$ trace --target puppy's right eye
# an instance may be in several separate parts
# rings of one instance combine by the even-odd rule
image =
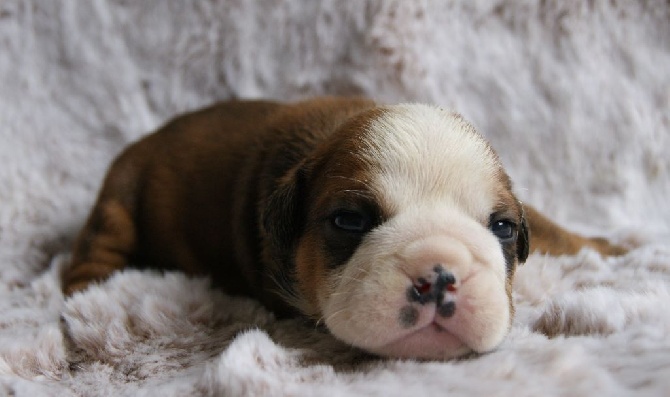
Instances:
[[[363,213],[346,210],[342,210],[334,213],[331,217],[331,222],[334,227],[343,231],[354,233],[365,233],[371,229],[371,220],[369,216]]]

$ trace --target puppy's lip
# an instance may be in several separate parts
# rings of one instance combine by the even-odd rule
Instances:
[[[399,332],[390,340],[375,349],[379,354],[399,358],[440,359],[446,359],[458,357],[473,351],[451,327],[457,321],[452,318],[440,318],[435,303],[422,304],[411,304],[411,306],[419,312],[419,322]]]
[[[459,357],[474,351],[468,346],[457,336],[442,325],[434,320],[430,320],[427,324],[418,325],[407,332],[382,346],[376,349],[378,354],[399,358],[438,359],[446,359]]]

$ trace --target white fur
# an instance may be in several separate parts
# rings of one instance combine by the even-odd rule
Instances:
[[[405,211],[372,232],[343,269],[332,289],[323,291],[320,296],[326,324],[337,337],[345,341],[381,354],[405,357],[442,358],[457,356],[472,350],[481,352],[490,350],[500,343],[510,324],[509,302],[505,292],[505,262],[498,242],[487,229],[457,211],[444,208],[427,212],[416,209]],[[456,278],[457,292],[452,299],[457,303],[454,317],[444,319],[435,314],[435,304],[413,304],[420,314],[417,324],[409,329],[399,323],[399,310],[408,305],[407,290],[418,276],[428,278],[435,263],[442,263]],[[419,332],[436,321],[448,331],[443,334],[428,336]]]
[[[390,107],[379,119],[374,120],[362,140],[369,172],[365,179],[390,219],[369,234],[337,278],[337,284],[318,292],[326,324],[335,335],[345,341],[377,353],[390,356],[436,358],[454,357],[473,350],[479,352],[488,351],[500,343],[510,324],[509,299],[505,291],[505,263],[500,244],[486,226],[496,200],[496,193],[503,190],[498,177],[499,165],[495,156],[481,136],[458,115],[425,105],[402,105]],[[454,317],[443,318],[436,314],[436,304],[409,303],[406,292],[420,278],[430,279],[435,264],[440,264],[456,278],[457,292],[449,295],[456,305]],[[416,324],[408,328],[399,321],[401,310],[409,305],[419,311],[419,318]],[[435,323],[444,328],[444,332],[430,332]]]
[[[390,213],[398,213],[418,205],[446,205],[457,208],[479,221],[487,221],[495,201],[499,182],[495,176],[500,164],[486,142],[473,127],[458,115],[433,106],[418,104],[388,106],[384,116],[373,121],[364,143],[369,149],[369,163],[380,166],[383,171],[371,176],[375,179],[372,186],[388,205]]]

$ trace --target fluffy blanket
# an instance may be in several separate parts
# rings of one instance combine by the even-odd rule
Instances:
[[[338,395],[520,395],[670,395],[670,204],[670,4],[666,1],[358,1],[124,0],[3,0],[0,11],[0,395],[49,396],[159,395],[292,396]],[[384,360],[366,356],[299,321],[278,321],[254,301],[230,297],[209,288],[208,279],[130,270],[67,301],[60,292],[59,274],[67,263],[68,249],[93,200],[107,164],[121,148],[178,113],[222,99],[259,97],[292,100],[320,94],[363,94],[386,102],[423,101],[459,110],[491,140],[514,179],[517,192],[559,222],[583,233],[604,235],[632,248],[626,256],[605,259],[588,249],[572,257],[531,256],[516,278],[514,294],[518,310],[509,338],[495,351],[478,357],[445,362]]]

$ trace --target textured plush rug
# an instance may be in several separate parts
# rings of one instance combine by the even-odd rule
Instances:
[[[40,396],[197,395],[253,396],[380,395],[593,396],[670,395],[670,27],[670,4],[666,1],[321,1],[161,0],[151,1],[95,0],[0,0],[0,395]],[[108,162],[126,144],[152,130],[173,115],[220,99],[260,97],[293,100],[319,94],[364,94],[386,102],[423,101],[457,109],[476,124],[499,151],[521,197],[576,231],[607,236],[632,248],[626,256],[605,259],[591,251],[560,258],[533,255],[518,273],[514,291],[518,312],[510,335],[496,352],[450,363],[380,360],[363,355],[298,321],[278,322],[256,302],[229,297],[208,287],[208,280],[130,270],[66,302],[60,292],[59,273],[66,264],[69,246],[91,205]]]

